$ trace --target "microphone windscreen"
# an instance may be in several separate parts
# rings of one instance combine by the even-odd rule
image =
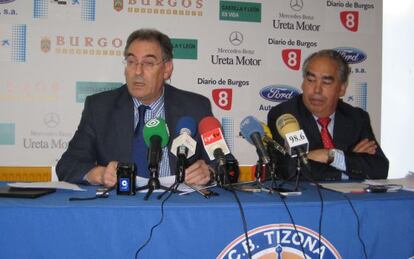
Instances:
[[[194,137],[196,134],[196,123],[194,119],[192,117],[188,116],[184,116],[179,119],[176,126],[176,132],[175,130],[176,135],[180,135],[181,134],[181,130],[186,129],[187,133],[191,136]]]
[[[168,128],[165,122],[162,118],[155,118],[150,120],[145,124],[145,125],[143,129],[143,134],[144,140],[147,146],[150,146],[151,142],[150,140],[152,136],[159,136],[161,139],[161,147],[165,147],[168,143],[169,139],[169,133]]]
[[[220,123],[215,117],[211,116],[206,116],[208,117],[204,117],[200,122],[198,126],[199,133],[202,134],[217,128],[221,128],[221,124]]]
[[[257,134],[258,132],[261,138],[262,138],[264,134],[264,131],[262,126],[258,120],[254,117],[252,116],[248,116],[242,120],[240,124],[240,129],[241,133],[246,140],[251,144],[254,144],[251,138],[251,135],[256,132]]]
[[[276,127],[279,134],[284,138],[285,138],[285,135],[292,132],[300,130],[299,124],[295,117],[291,114],[287,113],[282,115],[276,120]]]
[[[268,125],[262,122],[261,121],[262,128],[263,126],[264,134],[264,135],[272,139],[272,137],[273,137],[269,127],[268,126]]]

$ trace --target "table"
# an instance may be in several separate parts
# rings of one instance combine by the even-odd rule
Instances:
[[[144,201],[142,193],[132,196],[121,196],[111,191],[109,198],[86,201],[69,201],[69,197],[86,197],[94,195],[96,187],[86,186],[87,192],[76,192],[58,189],[56,193],[34,199],[0,198],[0,259],[29,258],[134,258],[137,249],[142,246],[149,236],[151,228],[161,220],[161,201],[153,194],[148,201]],[[196,193],[182,196],[174,194],[165,202],[163,222],[153,231],[152,238],[139,254],[138,258],[248,258],[240,210],[232,193],[216,187],[216,190],[221,195],[206,199]],[[301,196],[290,196],[284,199],[298,231],[294,229],[286,207],[279,196],[266,193],[252,193],[236,192],[241,202],[251,241],[251,253],[258,258],[277,254],[286,256],[295,254],[301,256],[300,241],[304,244],[304,251],[310,258],[319,258],[318,230],[321,207],[321,203],[315,187],[304,184]],[[347,194],[358,216],[360,225],[360,236],[365,244],[368,258],[408,258],[414,256],[414,193],[403,191],[393,193],[371,194]],[[357,220],[350,205],[343,195],[332,191],[322,190],[323,206],[321,258],[364,258],[364,251],[358,236]]]

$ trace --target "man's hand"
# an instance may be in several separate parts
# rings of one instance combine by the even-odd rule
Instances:
[[[317,149],[315,150],[309,151],[309,153],[307,155],[308,159],[318,162],[323,163],[328,163],[329,158],[328,155],[329,149]]]
[[[117,181],[117,168],[118,162],[116,161],[111,161],[106,167],[102,166],[97,166],[90,170],[86,176],[87,181],[92,184],[98,184],[103,185],[106,187],[111,187],[115,185]]]
[[[378,146],[374,140],[363,139],[362,141],[361,141],[354,147],[353,152],[360,153],[367,153],[373,155],[376,153],[376,150]]]
[[[204,160],[197,160],[197,161],[188,167],[185,172],[185,182],[188,184],[204,185],[210,181],[210,172],[208,166],[205,162]]]

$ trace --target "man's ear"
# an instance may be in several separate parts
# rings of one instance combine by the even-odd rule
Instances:
[[[164,79],[165,80],[171,79],[169,78],[171,77],[173,70],[173,64],[172,60],[168,60],[170,61],[165,62]]]
[[[343,97],[345,95],[348,83],[346,82],[347,83],[342,83],[340,87],[339,93],[339,97]]]

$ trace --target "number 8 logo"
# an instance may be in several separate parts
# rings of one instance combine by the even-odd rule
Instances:
[[[352,32],[356,32],[358,31],[359,21],[359,12],[357,11],[344,11],[340,13],[340,19],[343,26],[347,29]]]
[[[301,61],[301,49],[285,49],[283,50],[282,51],[282,58],[284,62],[290,69],[295,70],[299,70]]]
[[[216,105],[220,108],[224,110],[231,110],[232,104],[232,89],[230,88],[221,88],[219,89],[214,89],[212,92],[213,99]]]

